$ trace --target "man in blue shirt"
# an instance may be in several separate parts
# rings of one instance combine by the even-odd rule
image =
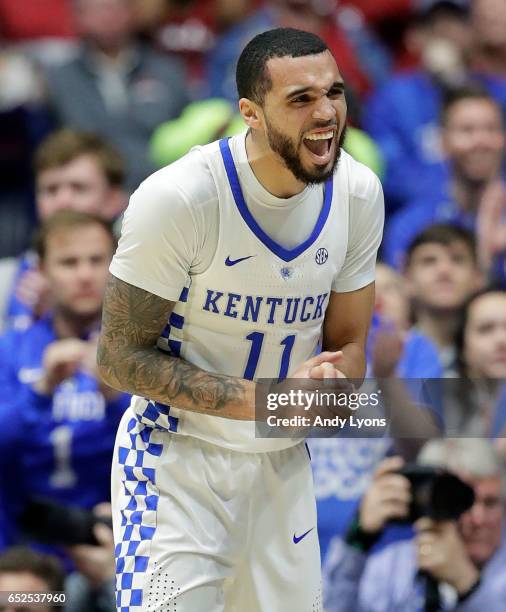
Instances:
[[[387,225],[383,245],[383,259],[396,268],[402,267],[404,255],[408,246],[418,233],[433,223],[451,223],[474,230],[477,218],[484,196],[489,188],[501,179],[501,169],[505,146],[504,126],[501,110],[495,101],[480,89],[466,88],[457,90],[446,101],[442,117],[442,140],[449,164],[449,175],[439,191],[430,197],[425,195],[418,201],[413,202],[393,216]]]
[[[116,429],[130,398],[100,383],[96,376],[96,341],[109,263],[116,244],[109,225],[99,217],[69,210],[57,212],[43,223],[38,237],[37,248],[41,271],[47,281],[53,299],[52,312],[34,323],[25,331],[10,331],[0,338],[0,386],[2,393],[0,400],[0,457],[3,492],[1,498],[11,523],[27,500],[34,497],[45,497],[66,505],[70,504],[92,509],[96,504],[110,500],[110,466]],[[6,539],[14,539],[16,534],[10,531]]]
[[[500,0],[494,5],[487,4],[488,0],[431,0],[411,3],[421,11],[414,24],[406,33],[406,46],[421,57],[420,69],[395,75],[373,94],[367,102],[363,114],[363,125],[379,146],[386,161],[387,169],[384,182],[386,204],[388,213],[400,209],[423,194],[429,197],[437,193],[445,179],[444,161],[440,144],[439,121],[443,100],[447,91],[470,81],[478,83],[499,105],[506,117],[506,82],[504,78],[504,5]]]

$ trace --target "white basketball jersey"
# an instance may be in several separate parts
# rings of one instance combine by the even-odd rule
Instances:
[[[202,148],[217,188],[219,200],[219,239],[212,263],[204,273],[192,276],[190,286],[184,289],[158,346],[207,371],[249,379],[287,377],[317,351],[332,284],[344,263],[348,244],[349,202],[348,171],[340,168],[325,184],[323,205],[317,222],[309,238],[296,248],[289,250],[274,242],[258,225],[249,212],[242,193],[237,173],[227,139]],[[183,410],[171,405],[166,414],[170,428],[180,434],[195,436],[218,445],[249,452],[278,450],[295,444],[299,440],[255,438],[254,422],[227,419]],[[136,397],[135,411],[140,414],[147,401]]]

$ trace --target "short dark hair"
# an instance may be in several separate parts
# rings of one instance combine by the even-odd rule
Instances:
[[[475,263],[477,262],[476,241],[474,234],[466,228],[451,224],[434,224],[421,231],[410,243],[406,252],[405,267],[409,267],[414,251],[421,246],[429,243],[448,246],[456,242],[461,242],[465,244]]]
[[[66,231],[88,226],[93,225],[97,225],[103,228],[110,237],[113,251],[116,245],[116,239],[113,233],[112,224],[100,216],[70,209],[64,209],[55,212],[46,219],[39,227],[35,235],[34,244],[35,249],[41,261],[45,259],[47,249],[48,237],[58,231]]]
[[[0,555],[0,574],[11,573],[29,573],[43,580],[47,585],[47,591],[64,591],[64,573],[62,565],[58,558],[52,555],[39,553],[27,547],[21,546],[17,546],[7,550]]]
[[[111,187],[121,187],[125,177],[125,164],[122,157],[110,144],[94,133],[76,131],[69,128],[65,128],[52,133],[40,144],[35,153],[34,160],[34,168],[36,176],[45,170],[56,168],[67,164],[84,155],[92,155],[96,160]]]
[[[472,82],[463,86],[449,89],[444,93],[440,116],[440,121],[442,126],[446,126],[448,122],[448,117],[450,112],[454,105],[464,100],[484,100],[497,108],[498,112],[502,118],[502,111],[500,106],[494,98],[482,87],[478,84]]]
[[[266,94],[273,85],[266,65],[269,59],[277,57],[299,57],[323,53],[328,50],[328,46],[319,36],[305,31],[292,28],[277,28],[262,33],[256,36],[246,45],[239,58],[236,71],[236,81],[239,98],[248,98],[261,105]]]

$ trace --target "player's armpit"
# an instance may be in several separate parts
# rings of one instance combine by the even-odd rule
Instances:
[[[174,307],[174,303],[129,284],[111,275],[108,284],[104,301],[102,325],[97,354],[99,372],[105,383],[117,389],[167,404],[172,404],[182,409],[228,418],[247,420],[254,420],[254,383],[242,379],[206,372],[182,359],[165,354],[156,348],[158,338],[166,324]]]
[[[365,346],[374,305],[374,282],[369,285],[354,291],[340,293],[332,292],[325,315],[323,331],[323,350],[343,350],[343,358],[338,368],[349,378],[361,380],[365,374]]]

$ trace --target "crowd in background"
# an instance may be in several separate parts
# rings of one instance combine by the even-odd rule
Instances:
[[[377,272],[375,308],[368,345],[368,376],[382,380],[385,405],[407,407],[421,434],[361,438],[310,439],[316,494],[327,612],[355,610],[384,612],[422,610],[427,574],[440,584],[438,605],[448,610],[506,609],[506,550],[503,539],[506,442],[506,197],[505,169],[506,67],[506,4],[505,0],[117,0],[0,0],[0,330],[0,432],[0,560],[0,590],[66,590],[70,612],[114,611],[114,547],[109,524],[109,469],[116,429],[129,398],[98,381],[95,363],[96,341],[108,268],[129,196],[150,172],[181,157],[193,146],[245,130],[236,105],[235,64],[242,48],[255,34],[278,25],[310,30],[322,36],[335,56],[346,85],[349,126],[344,148],[381,177],[385,195],[386,225]],[[414,524],[390,524],[409,515],[410,481],[398,471],[419,457],[420,464],[449,468],[472,486],[476,502],[460,519],[440,522],[424,517]],[[74,519],[80,523],[100,516],[79,541],[44,518],[73,506],[90,512]],[[430,410],[418,411],[411,382],[427,379],[444,381]],[[435,435],[452,438],[424,443]]]

